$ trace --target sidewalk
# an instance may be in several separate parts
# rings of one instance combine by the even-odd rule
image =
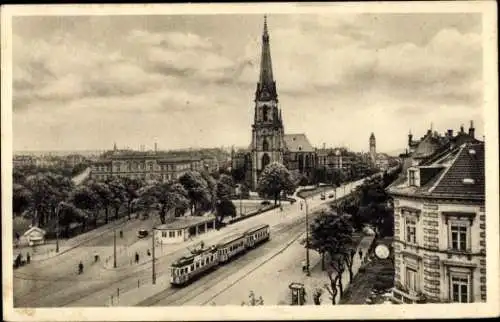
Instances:
[[[56,240],[51,240],[44,245],[15,248],[13,250],[13,258],[15,258],[20,252],[25,260],[27,253],[29,253],[32,261],[43,261],[65,253],[108,232],[110,230],[124,224],[128,221],[128,216],[125,216],[117,220],[108,223],[92,230],[68,239],[59,239],[59,252],[56,252]],[[130,217],[134,220],[134,214]]]

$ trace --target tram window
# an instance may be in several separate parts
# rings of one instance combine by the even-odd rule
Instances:
[[[194,269],[194,264],[193,263],[190,267],[192,272]]]

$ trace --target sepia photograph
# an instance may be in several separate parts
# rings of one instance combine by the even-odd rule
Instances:
[[[498,316],[499,312],[498,95],[495,3],[489,0],[434,3],[267,4],[6,6],[2,8],[2,220],[3,300],[9,308],[3,318],[10,321],[109,320],[306,319]]]

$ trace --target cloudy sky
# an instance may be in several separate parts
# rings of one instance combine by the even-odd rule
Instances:
[[[142,143],[151,148],[156,140],[160,149],[230,145],[245,146],[250,142],[254,94],[258,75],[263,15],[225,15],[167,16],[146,16],[14,17],[13,22],[13,150],[110,149],[115,141],[119,147],[138,148]],[[306,133],[313,145],[345,145],[356,151],[367,150],[370,132],[375,132],[379,152],[405,148],[408,130],[421,137],[431,123],[439,132],[475,121],[478,135],[483,136],[483,115],[481,14],[336,14],[322,15],[268,15],[274,73],[287,133]]]

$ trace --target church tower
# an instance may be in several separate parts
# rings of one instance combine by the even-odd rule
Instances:
[[[278,97],[275,82],[273,76],[269,37],[266,17],[264,17],[264,28],[262,38],[262,49],[259,80],[257,86],[255,96],[255,106],[254,121],[252,125],[252,141],[251,145],[252,167],[252,183],[254,190],[257,186],[258,178],[263,169],[270,163],[275,162],[283,163],[284,137],[284,129],[281,115],[281,111],[278,107]]]
[[[373,131],[369,139],[370,157],[373,166],[376,162],[376,141]]]

